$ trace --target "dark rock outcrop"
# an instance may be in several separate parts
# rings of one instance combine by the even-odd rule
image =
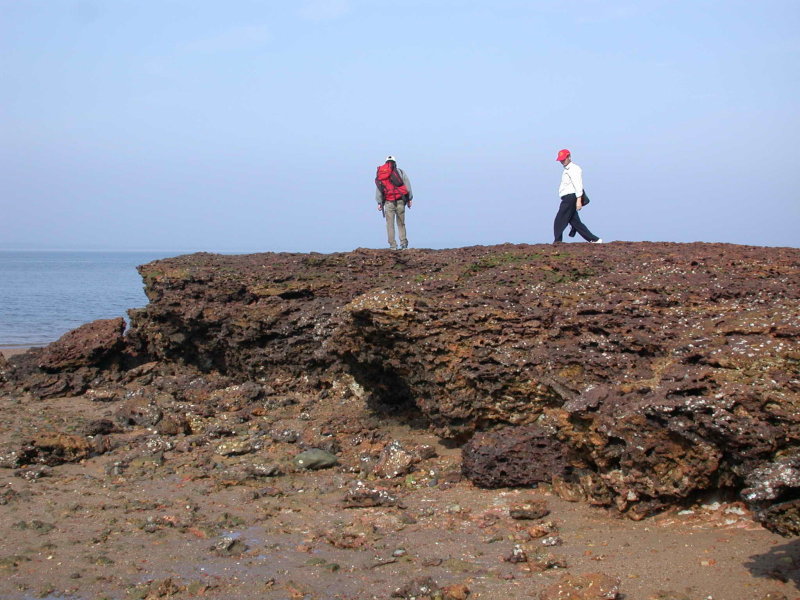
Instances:
[[[531,486],[543,482],[551,482],[553,478],[566,476],[570,466],[568,446],[559,440],[548,431],[537,425],[501,428],[496,431],[476,434],[463,448],[463,471],[466,477],[478,485],[484,487]]]
[[[123,335],[125,328],[125,322],[123,318],[118,318],[93,321],[64,334],[60,339],[47,346],[38,357],[38,365],[43,371],[50,372],[70,371],[83,367],[94,366],[99,367],[108,366],[108,362],[113,362],[125,345]]]
[[[131,364],[131,357],[126,355],[128,348],[124,337],[125,321],[120,317],[112,319],[98,320],[83,325],[65,334],[58,340],[41,349],[35,349],[10,359],[3,370],[3,379],[20,384],[23,389],[40,398],[82,393],[88,389],[90,381],[102,372],[119,371],[124,361]]]
[[[82,436],[66,434],[48,431],[41,433],[25,444],[19,458],[20,464],[37,464],[56,465],[66,462],[75,462],[89,457],[93,450],[91,444]]]
[[[785,535],[800,533],[797,517],[800,483],[789,477],[772,486],[776,470],[795,469],[786,463],[800,437],[800,250],[711,244],[619,243],[606,245],[572,244],[557,246],[510,245],[396,253],[364,249],[337,254],[192,255],[154,262],[140,267],[150,304],[133,312],[123,348],[104,354],[110,379],[126,382],[129,367],[146,361],[181,366],[240,383],[250,381],[283,395],[303,388],[323,393],[348,377],[377,414],[406,416],[459,444],[485,431],[465,448],[465,473],[482,486],[521,485],[551,478],[563,492],[640,517],[717,489],[754,490],[745,495],[766,522]],[[30,390],[35,377],[72,377],[38,384],[39,393],[80,392],[88,386],[81,362],[91,363],[89,356],[48,349],[4,368],[5,378]],[[171,390],[172,395],[188,400],[191,391]],[[45,370],[60,363],[67,368],[55,375]],[[115,351],[128,357],[111,360]]]
[[[770,530],[783,535],[797,535],[800,530],[800,498],[797,493],[800,488],[800,451],[794,449],[773,462],[756,468],[747,476],[746,483],[747,487],[742,491],[743,498],[756,508],[758,517]]]

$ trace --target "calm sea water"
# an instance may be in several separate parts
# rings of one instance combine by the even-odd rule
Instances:
[[[54,252],[0,251],[0,346],[21,346],[44,345],[57,339],[63,334],[85,323],[102,318],[125,317],[127,309],[141,307],[148,304],[136,266],[175,254],[148,252]]]

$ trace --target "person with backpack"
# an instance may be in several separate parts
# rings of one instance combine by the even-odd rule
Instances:
[[[592,233],[580,219],[578,212],[588,202],[583,185],[582,169],[575,163],[571,161],[571,152],[567,149],[563,149],[558,152],[557,159],[564,167],[558,193],[561,200],[560,206],[554,221],[554,244],[562,242],[564,229],[569,225],[586,240],[593,243],[602,243],[602,239]],[[571,231],[569,236],[575,235]]]
[[[378,205],[378,210],[384,214],[386,225],[389,247],[393,250],[397,249],[395,234],[395,221],[400,241],[400,249],[408,248],[405,223],[405,207],[411,208],[413,196],[409,179],[405,172],[396,166],[396,158],[390,154],[386,159],[384,164],[377,168],[377,174],[375,179],[376,189],[375,197]]]

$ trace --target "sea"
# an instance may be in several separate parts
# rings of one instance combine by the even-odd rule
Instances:
[[[177,253],[153,252],[43,251],[0,251],[0,347],[22,347],[46,345],[72,329],[96,319],[122,317],[127,318],[126,310],[145,306],[148,302],[143,289],[143,283],[136,266],[173,255]]]

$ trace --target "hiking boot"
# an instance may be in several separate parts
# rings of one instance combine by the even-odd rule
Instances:
[[[589,242],[591,243],[595,243],[599,244],[604,242],[603,241],[601,238],[597,238],[599,239]]]

